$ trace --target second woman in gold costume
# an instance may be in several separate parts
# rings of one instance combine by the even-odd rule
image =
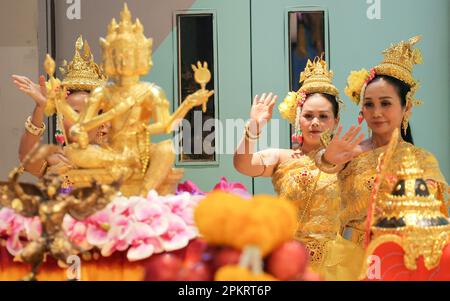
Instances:
[[[420,103],[413,98],[419,84],[412,76],[413,65],[421,63],[421,55],[419,50],[412,48],[421,38],[416,36],[408,41],[404,41],[392,46],[384,51],[384,59],[382,63],[368,71],[364,70],[350,73],[346,94],[357,104],[361,107],[359,123],[365,120],[372,133],[370,138],[361,142],[362,136],[356,137],[361,127],[352,127],[342,138],[339,133],[335,136],[327,148],[317,154],[316,161],[322,170],[339,170],[338,179],[342,202],[340,216],[341,226],[341,233],[346,240],[339,236],[334,243],[331,260],[341,268],[337,279],[348,280],[356,280],[360,276],[364,251],[366,244],[366,219],[370,211],[369,204],[376,177],[378,173],[379,157],[386,149],[394,131],[401,130],[403,134],[385,170],[389,175],[400,169],[403,155],[408,152],[412,153],[419,166],[424,172],[423,177],[428,183],[437,199],[442,201],[441,211],[448,217],[446,202],[444,195],[447,189],[447,183],[440,170],[438,162],[434,156],[426,150],[414,146],[407,134],[408,120],[413,106]],[[379,187],[378,196],[391,189],[387,181],[383,181]]]
[[[334,239],[339,228],[339,222],[337,216],[339,208],[339,197],[335,175],[322,172],[317,168],[313,160],[315,152],[321,147],[321,134],[333,131],[339,122],[339,101],[338,91],[332,83],[333,72],[328,70],[326,62],[317,57],[314,62],[308,61],[307,66],[301,76],[299,91],[290,93],[279,106],[280,114],[296,127],[293,139],[294,149],[267,149],[254,153],[254,145],[263,127],[271,118],[276,96],[262,94],[261,98],[256,96],[250,112],[250,121],[247,125],[245,135],[237,149],[234,156],[234,164],[237,170],[246,175],[254,177],[260,176],[271,177],[275,189],[278,195],[291,201],[298,207],[298,227],[294,237],[305,244],[309,250],[311,267],[327,280],[329,267],[324,265],[324,260],[326,256],[327,244]]]

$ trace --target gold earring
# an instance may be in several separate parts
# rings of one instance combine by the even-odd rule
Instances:
[[[409,118],[406,113],[403,117],[402,122],[403,131],[405,136],[406,136],[408,126]]]

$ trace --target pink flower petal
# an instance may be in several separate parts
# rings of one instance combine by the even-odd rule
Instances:
[[[155,249],[154,245],[150,243],[146,244],[147,243],[143,243],[136,246],[132,247],[128,250],[127,255],[128,260],[133,261],[135,261],[150,257],[153,253],[154,253]]]
[[[167,232],[161,236],[162,243],[166,251],[173,251],[184,247],[188,244],[190,237],[190,233],[187,229],[187,226],[181,218],[175,215],[171,215],[169,222],[169,228]]]
[[[169,211],[166,206],[158,204],[154,202],[151,203],[147,201],[139,204],[135,207],[135,216],[137,221],[144,223],[148,225],[152,228],[153,235],[160,235],[167,231],[169,223],[166,217],[165,217]]]
[[[18,236],[19,235],[12,235],[7,239],[6,244],[7,251],[13,256],[15,256],[19,254],[23,249],[24,246],[23,245]]]
[[[42,225],[38,217],[34,217],[34,218],[27,218],[24,224],[26,236],[28,240],[36,240],[41,237],[42,231]]]
[[[199,189],[197,185],[193,182],[189,180],[187,180],[183,183],[180,183],[177,188],[176,194],[180,194],[184,192],[186,192],[193,195],[204,195],[205,193]]]
[[[108,231],[106,231],[99,227],[94,225],[88,225],[88,227],[86,233],[86,238],[88,243],[101,248],[108,240]]]

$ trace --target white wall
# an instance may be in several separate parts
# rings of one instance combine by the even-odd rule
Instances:
[[[39,73],[38,50],[38,7],[37,0],[15,0],[13,1],[1,1],[0,8],[0,127],[0,181],[6,180],[9,171],[19,163],[18,158],[18,149],[20,137],[24,130],[24,123],[26,119],[31,113],[34,107],[34,101],[17,90],[13,84],[11,78],[11,74],[20,74],[25,75],[36,81]],[[31,180],[32,176],[26,176],[23,180]]]

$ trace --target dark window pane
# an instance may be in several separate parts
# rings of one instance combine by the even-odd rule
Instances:
[[[194,79],[194,75],[191,65],[198,61],[202,62],[206,61],[211,74],[211,81],[207,84],[206,89],[210,90],[214,90],[214,74],[215,70],[214,61],[214,49],[213,14],[186,14],[184,15],[177,15],[178,39],[178,98],[180,102],[200,88]],[[213,140],[212,143],[213,149],[203,149],[203,142],[206,137],[211,138],[214,133],[214,126],[211,130],[205,131],[203,125],[210,119],[215,119],[214,94],[209,100],[207,104],[207,109],[204,114],[201,107],[195,107],[185,117],[190,126],[188,127],[183,126],[180,144],[181,150],[179,161],[184,162],[207,161],[215,161],[216,154]]]
[[[317,56],[323,55],[326,59],[325,48],[325,28],[324,11],[297,11],[288,13],[289,19],[289,46],[290,68],[289,72],[290,86],[290,91],[297,91],[300,87],[299,82],[300,74],[304,69],[309,58],[311,61]],[[293,131],[293,126],[291,126],[291,135]]]

